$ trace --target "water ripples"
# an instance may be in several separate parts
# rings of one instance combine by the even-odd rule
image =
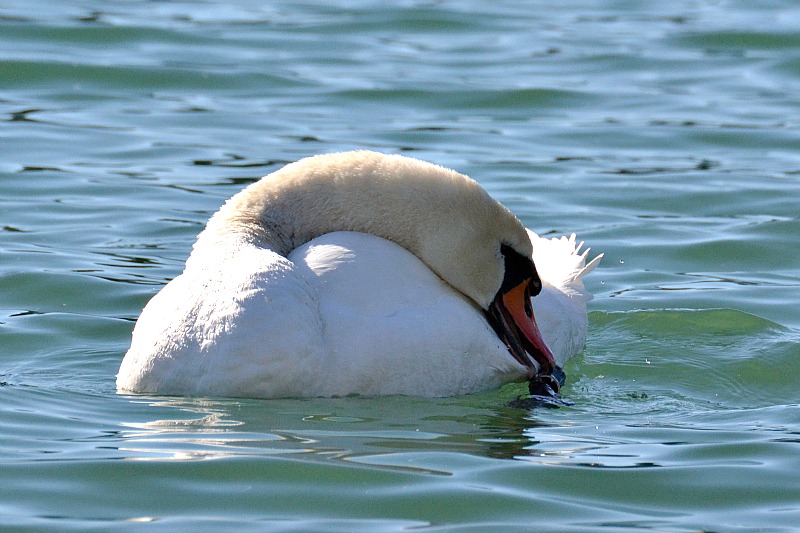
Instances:
[[[797,7],[788,2],[616,5],[590,0],[580,6],[409,2],[390,7],[356,1],[264,4],[40,2],[9,2],[0,9],[0,153],[0,453],[4,523],[10,527],[49,529],[128,528],[144,523],[166,529],[375,530],[660,531],[767,529],[792,532],[800,520],[796,495],[800,414],[796,380],[799,358],[797,184]],[[158,288],[180,272],[198,231],[224,200],[259,177],[301,156],[354,148],[409,153],[471,174],[531,227],[547,235],[575,233],[605,259],[586,281],[594,294],[588,348],[566,367],[569,408],[524,410],[508,404],[526,391],[523,383],[468,397],[431,400],[410,398],[260,401],[117,396],[113,381],[137,314]]]

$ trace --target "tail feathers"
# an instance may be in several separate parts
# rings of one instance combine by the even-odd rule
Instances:
[[[583,278],[598,266],[604,254],[599,254],[587,263],[590,248],[580,251],[584,244],[583,240],[576,244],[576,237],[573,233],[569,237],[543,238],[528,230],[533,247],[533,259],[540,277],[543,281],[559,289],[572,296],[580,296],[587,302],[592,299],[592,295],[587,292],[583,284]]]

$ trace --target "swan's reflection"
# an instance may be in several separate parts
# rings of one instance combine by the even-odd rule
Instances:
[[[129,422],[122,424],[126,429],[121,436],[124,443],[118,448],[127,454],[127,459],[144,460],[153,459],[196,460],[224,458],[241,455],[290,453],[313,453],[313,448],[306,447],[304,441],[274,432],[252,431],[247,429],[245,421],[236,419],[233,415],[238,409],[238,402],[230,400],[206,400],[175,398],[165,398],[150,399],[135,397],[133,401],[146,404],[150,407],[168,410],[176,418],[163,418],[140,422]]]
[[[319,460],[334,460],[382,467],[409,469],[430,473],[450,474],[445,461],[426,465],[412,459],[422,453],[458,454],[493,459],[515,459],[538,463],[604,466],[642,466],[642,458],[634,453],[616,453],[609,449],[626,444],[591,434],[587,428],[576,428],[565,415],[553,416],[550,410],[525,410],[497,404],[497,398],[478,395],[469,399],[458,398],[448,399],[394,398],[306,400],[213,400],[131,397],[132,401],[170,415],[158,419],[125,423],[119,449],[131,460],[202,460],[244,456],[279,456]]]

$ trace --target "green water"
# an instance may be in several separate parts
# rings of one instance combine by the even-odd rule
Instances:
[[[796,531],[800,522],[800,107],[800,6],[793,2],[504,2],[165,2],[130,2],[5,0],[0,9],[0,527],[16,530],[401,531]],[[136,318],[146,301],[180,270],[198,231],[221,203],[244,185],[298,157],[356,147],[417,156],[470,174],[540,234],[575,233],[605,259],[586,282],[592,293],[588,347],[567,365],[569,408],[524,410],[507,407],[523,385],[471,396],[433,400],[405,398],[268,401],[117,396],[113,380]]]

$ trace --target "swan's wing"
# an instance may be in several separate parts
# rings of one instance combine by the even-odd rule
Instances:
[[[328,396],[357,393],[367,395],[402,394],[424,396],[449,396],[494,388],[506,382],[523,377],[526,370],[516,362],[492,329],[477,306],[438,277],[414,255],[394,243],[368,234],[348,232],[336,232],[321,236],[292,252],[289,256],[300,270],[305,267],[315,283],[325,335],[329,381],[323,385],[320,394]]]

